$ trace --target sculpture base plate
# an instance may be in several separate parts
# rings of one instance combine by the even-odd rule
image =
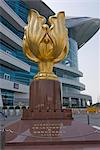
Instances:
[[[43,145],[49,147],[50,145],[54,146],[55,145],[59,145],[66,148],[69,145],[80,145],[95,144],[100,144],[100,131],[95,129],[92,127],[86,124],[81,123],[77,121],[71,120],[21,120],[9,125],[6,129],[6,149],[11,149],[9,150],[16,149],[25,149],[26,146],[28,150],[33,149],[34,149],[34,146],[41,146],[41,149]]]
[[[39,73],[34,76],[34,80],[42,80],[40,79],[44,80],[42,79],[47,80],[58,80],[58,77],[52,72],[53,73],[41,72],[37,72]]]

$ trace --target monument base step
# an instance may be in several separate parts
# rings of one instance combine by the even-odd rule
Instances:
[[[33,120],[38,119],[36,120],[41,119],[65,119],[69,120],[72,119],[72,110],[71,109],[59,110],[54,110],[56,111],[52,110],[51,111],[49,110],[50,111],[44,110],[40,111],[38,110],[34,111],[34,112],[29,109],[24,109],[26,110],[23,110],[22,120],[30,120],[35,119]]]
[[[30,150],[30,146],[34,146],[33,147],[37,145],[48,145],[46,146],[55,145],[73,145],[90,144],[100,144],[100,131],[94,128],[89,125],[77,121],[71,120],[44,120],[40,119],[42,120],[20,120],[6,127],[5,132],[6,130],[6,148],[14,149],[18,148],[19,150],[21,146],[25,146],[29,147],[26,149]]]

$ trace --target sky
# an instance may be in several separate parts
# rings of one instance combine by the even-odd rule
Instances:
[[[99,31],[78,51],[78,55],[79,69],[83,74],[83,76],[84,77],[80,78],[80,82],[85,84],[85,86],[86,90],[80,93],[82,93],[87,94],[92,96],[93,103],[100,102],[100,31]],[[65,11],[65,15],[68,16],[83,17],[87,17],[100,18],[100,0],[42,0],[56,13],[60,11]]]

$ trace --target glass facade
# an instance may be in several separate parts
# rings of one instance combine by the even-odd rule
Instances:
[[[5,78],[5,74],[7,74],[11,77],[9,79],[10,81],[14,81],[24,84],[29,85],[30,81],[33,77],[32,74],[29,73],[22,70],[21,71],[17,71],[12,68],[9,67],[4,65],[1,65],[0,70],[0,76],[1,78]],[[29,61],[25,56],[23,53],[23,51],[21,49],[19,50],[13,47],[7,43],[2,40],[1,39],[1,43],[0,48],[2,52],[2,50],[4,51],[8,54],[17,58],[23,61],[32,65],[32,62],[29,62]],[[35,69],[36,71],[36,67],[34,67]]]
[[[29,10],[28,6],[26,5],[25,4],[22,0],[15,0],[17,1],[13,0],[5,0],[5,1],[13,10],[26,24],[27,22],[27,18]]]
[[[77,53],[78,49],[77,42],[71,38],[69,38],[69,53],[70,63],[70,67],[72,67],[78,69],[78,64]]]
[[[7,67],[3,65],[1,65],[0,68],[0,76],[1,78],[5,78],[5,74],[11,76],[7,79],[11,80],[14,80],[15,78],[15,71],[10,68]]]
[[[66,58],[62,61],[62,65],[63,64],[67,66],[74,67],[72,68],[78,69],[78,65],[77,52],[78,49],[77,42],[71,38],[69,38],[69,52],[67,57],[64,57]],[[69,36],[70,36],[70,35],[69,34]]]
[[[5,106],[12,106],[13,105],[14,97],[14,92],[9,90],[4,90],[2,89],[1,91],[2,95],[2,99],[4,107]]]
[[[4,51],[9,53],[10,54],[16,57],[16,49],[1,39],[0,42],[0,49]]]
[[[17,29],[11,24],[10,25],[9,21],[7,21],[4,17],[0,16],[1,23],[3,24],[14,33],[20,38],[22,39],[23,37],[23,32],[22,32]]]

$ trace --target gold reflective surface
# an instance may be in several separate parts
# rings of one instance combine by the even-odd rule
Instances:
[[[28,24],[25,28],[23,42],[23,48],[24,52],[29,59],[38,63],[39,68],[39,72],[38,73],[34,78],[35,79],[50,79],[57,80],[57,76],[53,73],[53,65],[64,59],[64,58],[68,53],[68,31],[65,26],[65,16],[64,12],[60,12],[56,15],[54,16],[50,16],[48,20],[49,25],[46,24],[46,20],[45,17],[41,16],[36,10],[31,9],[29,13],[28,20]],[[50,24],[50,28],[49,26]]]

